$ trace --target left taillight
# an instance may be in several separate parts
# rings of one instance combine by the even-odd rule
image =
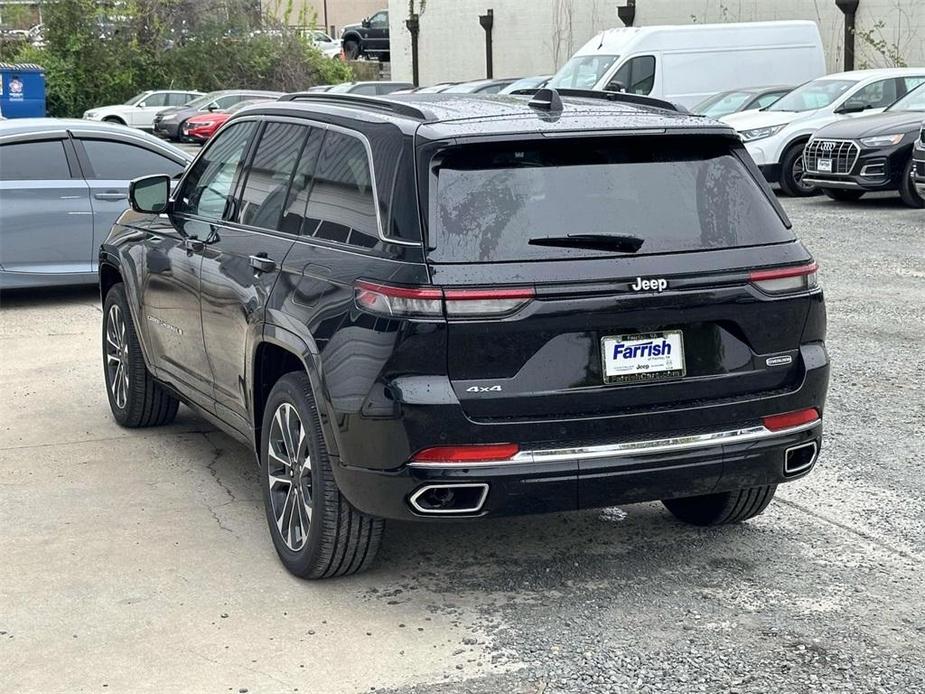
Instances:
[[[389,317],[430,318],[462,318],[503,317],[516,312],[534,299],[535,293],[533,287],[458,289],[431,287],[401,287],[360,280],[355,283],[355,300],[358,307],[369,312]]]
[[[749,275],[749,282],[762,291],[769,294],[780,294],[793,293],[810,290],[817,286],[817,271],[818,267],[816,263],[765,270],[752,271]]]

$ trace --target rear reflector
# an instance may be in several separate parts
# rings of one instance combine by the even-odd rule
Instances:
[[[498,317],[508,315],[520,309],[536,296],[532,287],[465,289],[444,289],[437,287],[398,287],[358,279],[355,285],[355,300],[358,307],[368,312],[389,317],[441,318],[445,315],[450,318]]]
[[[423,449],[412,456],[412,462],[421,463],[461,463],[505,461],[510,459],[519,452],[519,445],[511,443],[457,446],[442,446]]]
[[[762,422],[765,428],[771,431],[779,431],[800,426],[815,421],[819,419],[819,413],[814,407],[778,415],[774,415],[762,418]]]
[[[818,267],[816,263],[811,263],[805,265],[754,271],[749,274],[749,281],[764,292],[771,294],[779,294],[805,291],[817,286],[816,274]]]

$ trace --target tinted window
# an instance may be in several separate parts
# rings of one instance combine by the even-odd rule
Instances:
[[[309,197],[307,217],[319,221],[313,232],[306,227],[304,233],[315,237],[369,248],[376,245],[378,238],[378,227],[368,157],[363,143],[357,138],[334,131],[327,131]]]
[[[196,162],[184,182],[182,189],[177,197],[176,211],[201,216],[212,219],[222,219],[224,215],[242,164],[247,145],[255,127],[255,122],[248,121],[231,125],[216,136],[203,154]]]
[[[278,229],[282,212],[286,202],[289,183],[309,128],[297,125],[271,122],[265,127],[251,163],[248,169],[245,186],[241,198],[239,221],[243,224],[269,229]]]
[[[640,56],[629,60],[620,67],[608,87],[618,88],[614,81],[622,84],[626,92],[634,94],[648,95],[654,86],[655,70],[655,58],[651,56]]]
[[[55,180],[70,179],[70,174],[62,141],[51,140],[28,143],[8,144],[0,146],[0,180]]]
[[[216,99],[216,103],[220,109],[224,109],[237,103],[245,98],[243,95],[229,95]]]
[[[188,94],[180,93],[170,93],[167,98],[167,106],[178,106],[186,104],[192,97]]]
[[[138,146],[120,142],[104,140],[81,139],[93,170],[93,175],[87,178],[111,180],[130,180],[137,177],[154,174],[167,174],[172,176],[182,171],[184,166],[165,156]]]
[[[143,100],[145,107],[160,107],[168,105],[168,94],[162,92],[160,93],[155,93],[150,95]]]
[[[793,236],[755,180],[724,141],[642,137],[618,141],[603,139],[551,143],[459,148],[436,160],[437,179],[430,182],[430,242],[433,259],[448,262],[501,261],[616,255],[615,251],[533,245],[529,241],[580,234],[638,237],[643,242],[636,255],[746,246],[792,240]]]
[[[319,219],[306,224],[305,215],[312,181],[325,131],[312,128],[307,141],[304,145],[292,180],[284,210],[280,229],[287,233],[296,234],[305,233],[312,236],[318,225]]]
[[[365,95],[377,95],[377,88],[375,84],[362,84],[354,87],[350,89],[350,93]]]
[[[388,12],[379,12],[370,17],[369,22],[370,28],[380,29],[384,29],[388,27]]]
[[[874,82],[860,89],[846,100],[846,105],[863,105],[869,108],[882,108],[887,106],[893,102],[898,98],[897,91],[897,80],[893,79],[888,79]]]

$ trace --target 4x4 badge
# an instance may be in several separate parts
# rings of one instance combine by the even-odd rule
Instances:
[[[637,277],[635,283],[630,285],[630,289],[634,291],[655,290],[661,292],[668,287],[668,281],[662,278],[650,279],[642,279],[641,277]]]

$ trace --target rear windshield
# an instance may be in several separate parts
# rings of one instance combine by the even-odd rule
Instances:
[[[741,247],[791,241],[794,236],[740,159],[730,152],[728,140],[663,136],[524,142],[500,146],[466,146],[442,151],[432,162],[429,190],[429,258],[436,262],[488,262],[651,254]],[[577,234],[624,237],[637,241],[638,250],[589,248],[541,244]]]

